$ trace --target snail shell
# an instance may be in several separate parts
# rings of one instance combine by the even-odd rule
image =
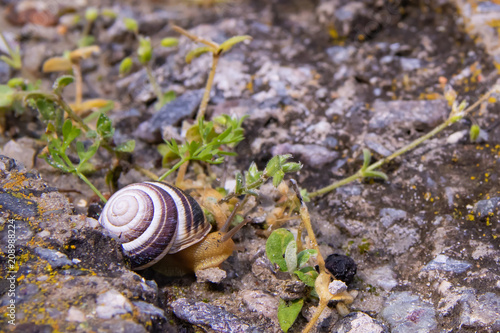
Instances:
[[[157,182],[144,182],[127,186],[112,195],[103,209],[99,221],[102,226],[122,241],[122,246],[131,261],[132,269],[138,270],[146,268],[161,260],[168,253],[176,253],[202,240],[210,232],[211,226],[207,221],[200,206],[193,198],[174,186]]]

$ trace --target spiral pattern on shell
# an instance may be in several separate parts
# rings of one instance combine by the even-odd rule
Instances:
[[[98,222],[112,234],[122,241],[122,246],[125,252],[130,259],[132,268],[137,270],[147,268],[160,260],[168,253],[175,253],[198,242],[206,236],[211,229],[211,225],[207,222],[200,206],[193,198],[174,186],[157,182],[145,182],[127,186],[115,193],[108,201],[104,207]]]

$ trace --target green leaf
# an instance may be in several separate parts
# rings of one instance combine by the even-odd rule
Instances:
[[[199,47],[193,50],[192,50],[187,54],[185,59],[186,63],[190,64],[192,60],[193,59],[198,57],[207,52],[209,52],[213,51],[213,49],[207,46],[202,46],[204,47]]]
[[[475,124],[473,124],[470,129],[470,140],[471,142],[475,142],[478,138],[480,133],[480,129],[479,125]]]
[[[297,268],[297,245],[295,240],[290,242],[289,242],[285,250],[284,256],[287,268],[288,273],[293,273]]]
[[[274,174],[273,179],[273,186],[277,188],[282,181],[284,177],[285,174],[283,170],[279,170]]]
[[[15,90],[10,87],[7,85],[0,85],[0,108],[3,107],[7,107],[11,106],[14,101],[14,96]]]
[[[117,16],[116,12],[111,9],[107,8],[101,10],[103,11],[101,12],[102,16],[109,17],[107,18],[115,19]]]
[[[75,139],[80,136],[81,132],[81,130],[80,129],[73,126],[71,120],[67,119],[63,125],[62,131],[63,133],[64,141],[61,147],[61,152],[64,152],[74,139]]]
[[[74,82],[74,77],[70,75],[64,75],[59,77],[55,80],[55,81],[52,88],[53,88],[54,93],[58,94],[62,93],[63,89],[70,84]]]
[[[304,300],[300,299],[294,300],[290,302],[287,302],[282,299],[280,299],[278,307],[278,319],[281,329],[286,333],[293,324],[298,316],[303,306]]]
[[[38,98],[34,100],[35,104],[35,105],[43,119],[44,120],[48,121],[53,120],[55,120],[56,116],[56,112],[54,103],[44,98]]]
[[[369,177],[376,178],[380,178],[386,181],[388,180],[388,176],[383,172],[379,171],[365,171],[363,174],[363,175],[365,178]]]
[[[101,113],[98,119],[96,127],[97,132],[100,137],[106,140],[108,140],[112,138],[114,133],[114,128],[113,128],[111,120],[105,114]]]
[[[285,163],[282,167],[282,168],[285,173],[296,172],[300,171],[302,167],[302,164],[293,162],[288,162],[290,163]]]
[[[222,43],[219,47],[219,52],[221,53],[229,51],[233,46],[237,44],[246,40],[251,40],[252,38],[253,37],[246,35],[242,35],[244,36],[235,36],[230,38]]]
[[[92,22],[96,20],[99,14],[99,12],[97,8],[93,7],[88,7],[85,12],[85,19],[88,21]]]
[[[161,40],[161,45],[164,47],[173,47],[178,45],[179,41],[177,38],[169,37],[170,38],[165,38]]]
[[[319,274],[318,273],[313,267],[309,266],[308,266],[295,271],[294,273],[298,276],[298,278],[308,286],[310,287],[314,287],[316,279]]]
[[[134,151],[135,147],[135,140],[130,140],[117,146],[114,150],[118,152],[127,152],[129,153]]]
[[[364,171],[370,165],[371,157],[371,152],[367,149],[363,149],[363,165],[361,170]]]
[[[309,191],[308,193],[307,189],[302,189],[301,188],[300,193],[302,197],[302,200],[305,202],[310,202],[311,200],[309,195]]]
[[[139,37],[139,47],[137,51],[137,55],[139,60],[142,65],[146,64],[151,60],[152,56],[153,49],[152,48],[151,41],[149,38]]]
[[[281,228],[272,232],[267,241],[266,242],[266,254],[268,258],[273,264],[277,264],[280,268],[281,271],[288,271],[284,255],[287,247],[290,242],[295,241],[293,234],[289,231],[283,228]]]
[[[81,48],[82,48],[93,45],[95,42],[95,37],[91,35],[87,35],[79,39],[77,43],[80,49]]]
[[[12,88],[20,87],[21,89],[24,85],[24,79],[20,77],[10,79],[7,83],[7,85]]]
[[[248,170],[245,174],[245,178],[247,186],[248,185],[257,182],[261,177],[263,173],[262,171],[259,171],[255,162],[252,162]]]
[[[266,167],[265,172],[268,177],[273,177],[278,171],[282,171],[282,166],[286,161],[287,160],[293,156],[290,154],[286,154],[284,155],[277,155],[272,158],[271,159],[267,164]]]
[[[96,140],[88,149],[86,152],[83,143],[80,141],[76,143],[77,151],[80,160],[76,170],[77,172],[81,172],[85,167],[85,165],[89,159],[93,157],[97,151],[100,145],[100,141]]]
[[[131,69],[133,64],[133,61],[131,57],[125,57],[121,62],[119,68],[119,73],[120,75],[124,75],[128,73]]]
[[[123,21],[126,29],[133,32],[138,33],[138,25],[137,21],[131,18],[124,18],[124,20]]]
[[[240,194],[243,188],[243,177],[242,175],[238,170],[235,175],[235,182],[236,182],[234,191],[236,194]]]
[[[303,268],[307,263],[312,256],[316,256],[317,255],[317,251],[314,249],[308,249],[301,251],[297,256],[297,264],[299,268]]]

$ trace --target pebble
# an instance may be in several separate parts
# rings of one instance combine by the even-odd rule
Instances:
[[[159,318],[165,320],[166,320],[165,314],[164,310],[157,307],[152,304],[142,301],[134,301],[132,303],[136,309],[140,312],[140,314],[144,316],[146,320],[152,318]]]
[[[176,126],[179,125],[182,120],[194,116],[200,104],[204,92],[203,88],[198,90],[188,91],[171,102],[165,105],[147,121],[139,125],[135,133],[136,136],[145,141],[152,143],[158,143],[162,141],[161,132],[162,127],[170,125]]]
[[[84,322],[85,320],[85,314],[74,306],[72,306],[68,311],[68,313],[66,319],[68,321]]]
[[[202,325],[210,327],[211,330],[222,333],[229,332],[239,333],[240,332],[248,332],[250,326],[241,319],[231,313],[220,307],[201,302],[190,301],[185,298],[180,298],[172,303],[172,308],[174,313],[177,317],[194,325]]]
[[[341,64],[346,62],[350,60],[355,52],[356,51],[355,47],[351,46],[347,47],[339,46],[334,46],[327,49],[326,48],[326,52],[333,63],[337,64]]]
[[[435,310],[432,305],[422,302],[418,296],[413,295],[409,292],[398,292],[390,296],[385,303],[384,308],[380,313],[381,317],[389,323],[392,329],[391,333],[402,333],[425,332],[429,332],[436,329],[437,325],[435,317]]]
[[[398,285],[398,282],[396,278],[396,274],[389,265],[385,265],[387,266],[383,266],[371,269],[364,270],[360,274],[364,282],[371,285],[380,287],[387,291],[390,291]]]
[[[469,294],[462,301],[462,305],[460,315],[460,326],[474,328],[484,328],[491,326],[492,331],[496,331],[500,330],[500,296],[491,292],[487,292],[476,297],[475,295]]]
[[[199,283],[207,282],[218,283],[222,282],[226,277],[227,276],[226,271],[223,270],[217,267],[212,267],[214,268],[210,268],[196,271],[196,276],[198,284]]]
[[[420,59],[410,58],[400,58],[400,63],[403,70],[404,71],[412,71],[421,68],[421,63]]]
[[[376,100],[373,106],[373,115],[369,123],[369,128],[373,130],[384,130],[388,128],[408,129],[412,129],[423,125],[428,128],[432,128],[439,124],[446,118],[448,109],[446,100],[400,101],[384,101]]]
[[[252,80],[251,75],[247,73],[249,72],[248,66],[244,65],[243,62],[235,60],[230,60],[222,58],[218,67],[217,74],[214,79],[214,86],[222,92],[224,99],[240,97],[247,88],[248,83]]]
[[[289,143],[283,143],[279,144],[272,148],[272,155],[280,155],[289,153],[295,156],[299,160],[303,163],[315,168],[322,168],[325,164],[333,162],[339,155],[339,153],[318,145],[310,144],[302,145],[304,144],[297,144],[293,145]]]
[[[480,217],[481,219],[485,219],[489,216],[497,215],[500,214],[500,197],[491,197],[493,198],[478,201],[474,206],[473,211],[475,212],[476,216]]]
[[[2,154],[3,154],[16,160],[26,167],[28,169],[32,169],[34,165],[34,157],[36,153],[34,149],[27,145],[19,143],[13,140],[11,140],[4,145]]]
[[[277,322],[277,311],[279,302],[277,298],[263,292],[259,290],[243,290],[240,294],[245,304],[250,310],[258,313],[270,319],[275,322]]]
[[[331,331],[333,333],[390,333],[387,327],[378,321],[372,318],[368,315],[362,312],[353,312],[348,315],[342,318],[336,322]]]
[[[48,261],[52,268],[60,268],[67,265],[72,267],[73,263],[65,254],[64,254],[56,250],[39,247],[35,248],[35,253],[41,258]]]
[[[395,224],[387,230],[383,239],[387,249],[391,254],[398,255],[405,253],[414,245],[420,240],[419,230],[415,228],[411,228],[407,226],[402,226],[398,224]]]
[[[119,315],[132,312],[132,306],[128,299],[116,290],[110,290],[98,296],[97,301],[96,313],[99,318],[105,319],[109,319],[116,315]]]
[[[379,213],[380,219],[380,221],[384,227],[388,228],[389,227],[396,222],[404,221],[407,217],[407,212],[403,210],[392,208],[382,208]]]
[[[387,147],[387,146],[389,142],[382,136],[380,136],[374,133],[367,133],[364,137],[364,143],[366,144],[367,148],[376,153],[385,157],[386,157],[392,154],[391,147]]]
[[[468,270],[472,265],[465,261],[456,260],[449,257],[445,255],[439,254],[425,266],[422,269],[422,271],[430,271],[434,270],[451,272],[459,274],[464,272]]]
[[[333,295],[335,295],[343,292],[347,290],[347,288],[346,284],[342,281],[338,280],[335,280],[331,282],[328,287],[328,291]]]

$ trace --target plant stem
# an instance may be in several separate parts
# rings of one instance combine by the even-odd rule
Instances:
[[[218,54],[213,53],[213,58],[212,67],[208,77],[207,82],[204,93],[197,116],[197,120],[204,116],[210,97],[211,87],[212,87],[217,65],[218,64],[219,56]]]
[[[157,181],[162,181],[169,175],[174,171],[178,169],[186,160],[184,159],[182,159],[170,169],[157,179],[159,180]]]
[[[413,149],[425,141],[437,134],[450,125],[457,121],[450,115],[448,119],[428,133],[413,141],[409,144],[401,148],[389,156],[382,159],[377,162],[370,165],[365,171],[372,171],[389,162],[401,155]],[[349,177],[334,183],[309,194],[310,197],[313,197],[325,194],[339,187],[347,184],[358,179],[363,178],[363,174],[361,170]],[[499,88],[494,87],[480,98],[477,101],[462,112],[461,117],[463,117],[468,114],[479,105],[487,99]]]
[[[175,183],[177,187],[181,188],[183,183],[186,172],[189,164],[189,160],[186,161],[186,162],[181,165],[177,174],[176,182]]]
[[[82,101],[83,89],[83,82],[81,70],[80,65],[80,61],[78,60],[73,60],[72,62],[72,66],[73,72],[75,79],[75,104],[77,107],[81,105]]]
[[[176,25],[173,25],[172,28],[177,32],[183,35],[184,35],[194,41],[197,42],[204,44],[216,50],[220,47],[219,46],[218,44],[208,40],[202,38],[190,33],[184,29]]]
[[[107,201],[107,200],[95,186],[88,180],[86,176],[81,173],[77,171],[76,172],[76,173],[80,179],[82,179],[93,191],[105,204]]]
[[[162,106],[163,104],[163,95],[161,90],[152,72],[152,70],[149,64],[145,64],[146,73],[156,95],[158,100],[157,105]]]
[[[324,309],[327,307],[329,300],[325,299],[320,299],[318,306],[313,316],[306,326],[302,332],[303,333],[307,333],[313,328],[320,316]]]

